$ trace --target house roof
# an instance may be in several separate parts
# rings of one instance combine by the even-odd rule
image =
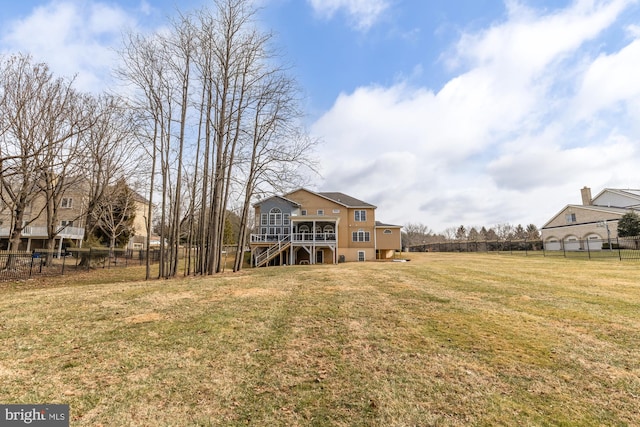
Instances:
[[[293,191],[292,191],[286,195],[292,194],[298,191],[305,191],[336,203],[348,208],[371,208],[375,209],[376,206],[340,192],[315,192],[305,188],[299,188]]]
[[[253,204],[254,207],[260,205],[266,201],[274,198],[278,198],[283,200],[295,206],[300,206],[300,203],[297,202],[282,196],[276,195],[267,198],[259,201]]]
[[[601,196],[606,193],[613,193],[621,196],[626,197],[637,200],[640,205],[640,190],[636,189],[621,189],[605,188],[592,199],[595,200]]]
[[[557,226],[552,227],[548,227],[549,224],[553,222],[556,218],[569,208],[578,209],[582,209],[589,210],[606,214],[613,214],[621,216],[633,210],[629,208],[623,208],[609,207],[593,205],[583,205],[567,205],[543,225],[541,229],[550,228],[557,228]],[[576,224],[570,224],[573,225],[579,225],[580,223]]]
[[[386,224],[379,221],[375,221],[375,225],[376,227],[389,228],[402,228],[402,226],[398,225]]]
[[[376,206],[350,196],[340,192],[319,192],[315,193],[325,198],[349,208],[357,208],[361,207],[366,208],[376,208]]]

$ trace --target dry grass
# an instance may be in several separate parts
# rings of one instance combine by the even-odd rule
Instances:
[[[640,269],[637,263],[604,262],[478,254],[412,254],[412,262],[348,264],[260,269],[214,277],[150,282],[127,282],[126,273],[116,269],[117,279],[99,275],[72,276],[4,286],[0,291],[0,403],[69,403],[74,426],[300,425],[375,426],[472,425],[640,425]]]

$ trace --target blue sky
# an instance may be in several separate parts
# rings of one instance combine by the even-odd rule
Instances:
[[[308,129],[323,141],[317,150],[323,173],[312,190],[342,191],[378,206],[377,219],[391,223],[421,222],[438,232],[450,227],[490,226],[501,223],[542,225],[568,203],[580,203],[580,187],[591,186],[594,195],[607,187],[640,189],[640,18],[639,0],[261,0],[260,25],[275,33],[275,43],[305,92]],[[177,8],[185,12],[207,3],[201,0],[25,1],[4,5],[0,17],[0,52],[30,52],[36,59],[48,62],[58,75],[76,75],[79,88],[97,91],[112,86],[109,71],[117,61],[113,48],[118,46],[123,27],[149,32],[164,25]]]

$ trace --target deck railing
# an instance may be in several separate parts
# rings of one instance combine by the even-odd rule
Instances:
[[[81,227],[74,227],[68,226],[64,227],[60,226],[57,230],[57,237],[76,239],[80,239],[84,238],[85,229]],[[25,226],[21,232],[22,237],[43,238],[47,238],[48,235],[46,226]],[[0,237],[9,237],[10,233],[10,229],[7,227],[0,227]]]
[[[286,234],[251,234],[251,243],[276,243],[282,241],[289,240],[293,243],[335,243],[337,240],[336,233],[310,233],[294,233],[290,235]]]

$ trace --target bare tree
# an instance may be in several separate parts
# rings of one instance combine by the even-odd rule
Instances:
[[[58,150],[60,144],[77,134],[79,128],[63,120],[73,120],[69,115],[73,97],[70,82],[54,77],[46,64],[33,62],[29,56],[15,55],[2,62],[0,67],[2,100],[0,113],[2,145],[0,149],[0,177],[3,189],[3,196],[9,201],[13,211],[9,244],[9,250],[18,250],[24,228],[40,217],[47,206],[55,205],[55,200],[48,198],[54,193],[53,180],[60,182],[60,165],[56,163],[54,154],[62,154],[64,150]],[[48,179],[50,184],[44,184],[45,188],[52,190],[47,199],[48,203],[32,212],[29,218],[25,216],[26,211],[39,194],[39,190]],[[55,221],[54,211],[48,221]]]
[[[165,165],[160,157],[168,138],[170,126],[170,119],[168,115],[170,108],[165,101],[168,83],[165,77],[165,66],[158,56],[159,45],[155,37],[146,37],[135,34],[129,34],[125,40],[121,55],[124,65],[116,70],[116,74],[125,82],[132,86],[136,91],[129,99],[129,105],[141,116],[141,125],[139,133],[142,148],[146,151],[151,161],[151,169],[149,173],[149,188],[148,197],[149,203],[147,215],[146,270],[146,279],[151,278],[150,263],[150,237],[152,230],[153,204],[158,166],[165,171]],[[161,193],[162,195],[161,222],[164,223],[166,200],[167,175],[163,174]],[[160,234],[160,260],[158,276],[164,276],[164,233]]]
[[[58,95],[52,103],[51,110],[51,116],[48,122],[48,127],[43,144],[43,148],[33,160],[40,170],[41,176],[38,182],[40,193],[44,195],[46,206],[47,249],[53,251],[56,237],[60,231],[58,216],[62,198],[72,189],[82,185],[82,171],[86,165],[80,158],[82,135],[93,126],[93,121],[87,109],[90,99],[90,95],[82,95],[73,90],[70,83],[58,79],[55,90]]]
[[[94,218],[94,222],[101,231],[105,234],[109,241],[110,254],[116,248],[118,239],[122,243],[129,240],[135,231],[132,226],[133,221],[135,217],[135,195],[132,190],[128,187],[123,179],[114,186],[109,187],[91,214]]]
[[[408,247],[412,247],[417,246],[424,245],[429,242],[430,238],[433,234],[432,230],[426,225],[422,223],[408,223],[403,226],[402,232],[403,242],[403,246]]]
[[[204,8],[193,14],[181,16],[165,33],[146,37],[129,35],[122,53],[125,66],[118,72],[124,81],[131,83],[137,91],[132,103],[142,111],[147,119],[147,139],[153,166],[157,162],[161,183],[156,190],[161,197],[159,220],[161,239],[167,238],[169,255],[165,266],[162,244],[159,276],[166,277],[176,275],[179,245],[186,243],[189,251],[194,245],[197,249],[193,271],[190,256],[184,273],[209,274],[221,271],[221,258],[229,206],[235,202],[245,208],[262,185],[273,188],[285,180],[295,180],[300,174],[299,165],[307,162],[313,142],[294,121],[300,117],[295,101],[295,85],[277,65],[276,57],[269,48],[270,35],[260,32],[252,21],[255,11],[250,0],[214,0],[212,8]],[[245,240],[246,227],[240,227],[238,243]],[[156,171],[153,167],[150,193],[154,192],[153,179]],[[195,161],[189,162],[182,159],[195,154]],[[248,212],[242,220],[247,223]]]
[[[85,163],[82,169],[83,179],[83,189],[86,194],[85,223],[85,240],[94,233],[96,227],[94,211],[110,188],[114,186],[118,181],[134,179],[139,172],[141,161],[139,151],[134,143],[137,120],[132,111],[128,108],[123,99],[110,95],[104,95],[92,100],[89,110],[93,117],[93,124],[87,131],[82,134],[82,153],[78,157]]]
[[[443,231],[443,235],[444,235],[447,241],[449,241],[454,240],[458,229],[457,227],[448,227]]]
[[[510,240],[513,236],[513,230],[514,230],[513,226],[508,223],[499,223],[494,226],[495,232],[500,240],[505,240],[503,241]]]

